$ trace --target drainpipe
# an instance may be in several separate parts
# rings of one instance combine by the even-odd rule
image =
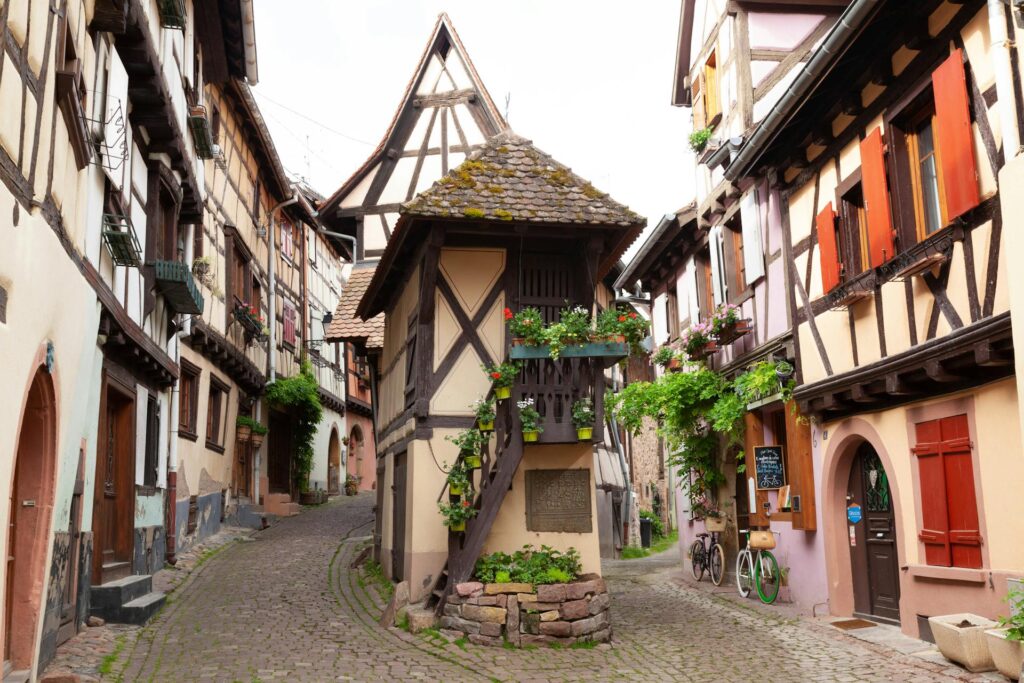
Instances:
[[[242,20],[245,66],[245,73],[246,79],[250,85],[256,85],[259,79],[258,70],[256,40],[254,24],[254,11],[253,0],[241,0],[240,5]]]
[[[997,87],[999,113],[1003,140],[1004,164],[1019,155],[1021,143],[1016,114],[1017,93],[1015,91],[1010,51],[1012,43],[1008,35],[1004,0],[987,0],[988,17],[991,40],[990,48]]]

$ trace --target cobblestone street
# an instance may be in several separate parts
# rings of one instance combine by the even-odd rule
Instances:
[[[464,645],[432,632],[414,635],[376,625],[383,605],[373,583],[347,567],[368,541],[372,526],[372,494],[364,494],[310,510],[207,556],[171,595],[166,608],[144,629],[122,633],[123,646],[106,660],[103,679],[130,681],[216,681],[459,680],[503,680],[544,681],[603,680],[744,681],[749,679],[783,681],[922,681],[971,680],[962,671],[859,641],[825,624],[790,618],[683,584],[675,550],[650,559],[607,563],[606,573],[613,596],[614,644],[587,649],[533,649],[520,651]]]

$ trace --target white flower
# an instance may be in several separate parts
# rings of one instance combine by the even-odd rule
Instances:
[[[535,403],[533,398],[528,398],[517,402],[517,405],[520,410],[531,406]]]

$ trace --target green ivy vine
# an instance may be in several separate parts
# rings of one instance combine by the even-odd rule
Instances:
[[[283,410],[295,419],[293,433],[295,450],[292,473],[293,479],[300,491],[308,490],[308,479],[313,466],[314,442],[323,411],[318,392],[318,385],[311,362],[304,356],[300,363],[300,372],[295,376],[277,380],[266,388],[266,397],[270,406]]]

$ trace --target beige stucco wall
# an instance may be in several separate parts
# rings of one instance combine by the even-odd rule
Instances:
[[[410,275],[398,300],[393,308],[386,313],[384,343],[380,365],[380,382],[378,398],[378,425],[383,429],[396,417],[403,412],[405,405],[405,346],[408,335],[409,316],[414,310],[419,301],[420,291],[420,269],[418,265]],[[377,449],[382,450],[383,444],[379,444]]]
[[[194,495],[204,495],[230,488],[236,447],[235,432],[235,421],[238,415],[239,389],[226,375],[203,356],[182,345],[181,356],[200,368],[197,407],[196,432],[198,437],[195,442],[181,436],[178,440],[178,472],[176,497],[180,501]],[[225,396],[226,410],[224,416],[224,453],[206,447],[211,374],[230,387],[230,392]]]

